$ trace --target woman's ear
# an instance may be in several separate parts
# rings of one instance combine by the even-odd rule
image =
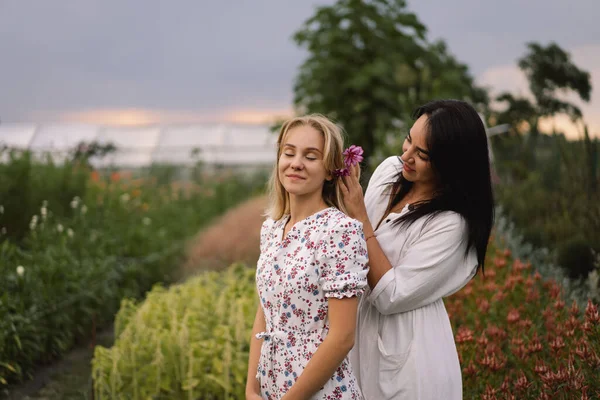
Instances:
[[[328,182],[329,182],[333,181],[333,177],[334,178],[332,173],[328,173],[325,177],[325,181]]]

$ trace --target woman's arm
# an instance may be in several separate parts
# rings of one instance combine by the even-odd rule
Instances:
[[[260,387],[259,382],[256,378],[259,359],[260,359],[262,340],[256,339],[256,334],[257,334],[266,330],[266,326],[264,314],[261,306],[259,303],[252,330],[252,335],[250,341],[250,347],[246,388],[246,400],[257,400],[262,399],[260,395]]]
[[[376,237],[369,238],[374,234],[364,203],[363,192],[353,169],[350,176],[344,178],[342,190],[346,207],[350,216],[362,222],[368,250],[369,264],[368,283],[372,291],[367,299],[383,314],[401,313],[422,307],[459,290],[470,280],[476,271],[477,259],[473,251],[466,255],[466,224],[459,215],[449,215],[431,220],[423,229],[421,234],[397,265],[392,266],[380,245]]]
[[[356,318],[358,303],[358,297],[338,299],[333,297],[328,299],[328,315],[330,327],[327,336],[313,355],[303,371],[287,393],[283,396],[282,400],[309,399],[319,391],[332,376],[354,345]]]
[[[368,284],[371,289],[375,288],[380,279],[393,268],[374,235],[374,229],[369,219],[365,205],[363,191],[358,179],[359,171],[359,166],[350,166],[351,172],[350,176],[344,178],[344,185],[341,185],[345,205],[349,216],[359,221],[363,224],[363,231],[366,239],[369,261]]]
[[[410,246],[394,268],[382,275],[367,299],[383,314],[390,314],[406,312],[428,305],[461,289],[475,274],[477,263],[476,253],[472,249],[466,255],[467,243],[466,222],[462,221],[460,216],[453,214],[435,217],[423,228],[420,236],[407,246]]]

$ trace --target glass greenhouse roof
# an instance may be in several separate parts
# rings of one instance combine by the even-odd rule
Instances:
[[[276,135],[265,125],[210,124],[134,127],[111,127],[83,124],[45,124],[1,123],[0,128],[0,146],[4,145],[10,148],[28,149],[36,153],[50,153],[57,159],[61,159],[79,143],[97,142],[101,144],[112,143],[117,147],[117,151],[92,162],[98,166],[112,166],[142,167],[156,162],[175,164],[192,164],[199,160],[209,164],[236,165],[271,165],[275,160],[275,151]]]

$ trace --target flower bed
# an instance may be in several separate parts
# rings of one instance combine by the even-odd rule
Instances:
[[[81,340],[88,339],[96,328],[109,325],[118,311],[122,297],[139,298],[157,282],[169,282],[178,277],[178,268],[187,238],[193,236],[202,225],[262,187],[264,180],[231,176],[203,180],[202,184],[158,184],[152,179],[127,179],[116,172],[104,178],[94,171],[81,186],[83,193],[60,203],[60,188],[71,165],[66,165],[63,172],[54,174],[57,179],[43,182],[46,192],[54,195],[37,206],[36,213],[27,217],[27,232],[15,239],[6,234],[0,235],[0,369],[0,389],[29,378],[38,366],[51,362]],[[2,221],[13,221],[18,226],[13,217],[18,204],[14,198],[3,197],[0,212],[0,229],[5,228]],[[40,180],[22,180],[23,193],[34,193]],[[14,175],[2,175],[12,167],[4,165],[0,172],[0,180],[7,181]],[[36,164],[28,166],[43,173],[43,165]],[[11,182],[12,187],[19,187],[18,182]],[[57,189],[48,190],[54,184]]]
[[[600,393],[600,319],[597,306],[589,300],[584,310],[580,309],[576,302],[566,305],[561,286],[553,279],[545,279],[527,262],[512,258],[509,250],[492,250],[488,256],[489,264],[484,275],[477,276],[462,290],[445,302],[455,329],[456,340],[463,369],[464,398],[505,399],[555,399],[596,398]]]

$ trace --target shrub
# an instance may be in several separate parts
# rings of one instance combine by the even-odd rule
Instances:
[[[594,263],[595,261],[591,246],[589,244],[586,240],[580,238],[578,239],[574,239],[561,245],[558,250],[557,261],[560,266],[563,267],[571,279],[578,279],[587,277],[589,273],[593,271],[595,267]]]
[[[527,140],[518,137],[502,138],[497,136],[492,139],[494,146],[495,166],[501,178],[495,189],[496,198],[507,214],[520,230],[526,241],[537,247],[545,247],[552,253],[553,261],[567,268],[567,275],[575,279],[584,278],[591,271],[587,252],[582,249],[578,250],[574,248],[573,238],[584,237],[591,250],[600,251],[600,202],[598,196],[600,185],[600,166],[598,159],[600,144],[598,140],[592,141],[586,128],[583,140],[567,141],[563,135],[542,135],[537,138],[535,151],[521,152],[528,147]],[[563,254],[558,256],[559,249]],[[537,162],[531,163],[532,158]],[[574,271],[568,270],[572,266]]]
[[[250,334],[257,305],[254,284],[254,271],[238,264],[232,266],[222,273],[206,272],[182,284],[166,289],[158,285],[150,292],[143,303],[137,304],[129,300],[124,300],[115,325],[116,342],[111,349],[96,346],[93,363],[94,394],[96,399],[171,399],[175,398],[208,399],[238,399],[244,397]]]

